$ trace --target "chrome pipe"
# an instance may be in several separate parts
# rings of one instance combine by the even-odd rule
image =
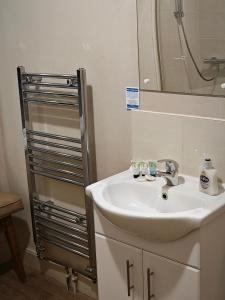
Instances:
[[[44,105],[55,105],[64,106],[75,107],[79,107],[79,104],[77,103],[71,103],[64,101],[47,100],[42,100],[31,98],[24,98],[24,102],[37,104]]]
[[[42,207],[45,206],[49,208],[51,208],[55,210],[61,211],[61,212],[69,214],[73,216],[81,218],[86,219],[86,215],[81,213],[78,213],[73,211],[57,205],[50,203],[49,202],[40,200],[34,197],[33,200],[36,203],[42,206]]]
[[[81,140],[77,138],[74,138],[60,135],[56,134],[52,134],[45,132],[36,131],[29,129],[27,129],[26,132],[28,134],[32,134],[30,135],[45,137],[55,139],[66,141],[74,143],[78,143],[81,144]]]
[[[48,258],[46,257],[42,257],[41,259],[46,261],[50,263],[52,263],[61,267],[68,267],[66,268],[71,267],[67,265],[57,261],[58,260]],[[72,269],[74,270],[86,278],[90,280],[91,280],[96,283],[96,278],[95,274],[94,276],[86,274],[85,272],[77,269],[73,267]],[[43,251],[42,249],[41,251]]]
[[[86,243],[88,243],[88,240],[74,234],[69,233],[55,228],[56,227],[53,227],[38,221],[36,221],[36,229],[37,228],[38,228],[37,226],[41,226],[45,228],[46,230],[50,230],[69,237],[80,241]]]
[[[49,167],[45,165],[39,164],[32,161],[30,161],[30,166],[42,169],[43,170],[64,174],[68,176],[70,176],[82,178],[84,177],[83,174],[73,172],[68,170],[55,168]]]
[[[39,155],[28,154],[29,158],[35,160],[51,163],[58,164],[63,166],[77,169],[82,170],[83,170],[83,169],[82,165],[79,165],[71,163],[58,160],[52,159],[48,157],[46,157],[46,158]]]
[[[59,156],[69,159],[80,161],[82,161],[82,157],[69,154],[56,151],[52,150],[50,150],[43,148],[36,147],[34,146],[28,145],[28,150],[38,152],[47,154],[55,156]]]
[[[77,185],[84,186],[84,183],[79,182],[75,180],[68,179],[63,177],[52,175],[52,174],[48,172],[44,172],[31,169],[30,168],[30,172],[34,174],[42,176],[53,179],[61,181],[72,184]]]
[[[85,254],[81,252],[70,248],[58,242],[56,242],[49,238],[45,237],[40,237],[40,236],[38,233],[37,236],[43,240],[44,240],[49,243],[65,250],[73,253],[80,256],[85,258],[88,259],[89,259],[89,255]]]
[[[178,19],[180,19],[184,17],[183,4],[183,0],[175,0],[175,7],[174,16]]]
[[[156,0],[152,3],[154,3],[154,18],[155,32],[156,50],[156,56],[158,64],[159,76],[159,83],[160,87],[159,87],[162,92],[163,88],[163,76],[162,63],[162,59],[160,51],[160,44],[159,27],[159,2],[160,1]]]
[[[51,223],[60,227],[65,228],[69,230],[74,231],[78,234],[80,234],[84,236],[86,236],[88,235],[87,231],[80,228],[73,227],[72,225],[68,225],[57,220],[50,218],[47,217],[43,215],[39,212],[37,211],[39,210],[35,210],[34,217],[35,215],[35,219],[38,218],[44,221]]]
[[[79,98],[79,95],[76,93],[71,93],[55,92],[43,90],[35,90],[23,89],[22,93],[23,92],[25,94],[38,94],[47,96],[51,96],[66,97]]]
[[[58,143],[42,140],[40,140],[33,138],[29,137],[27,140],[28,143],[33,143],[42,145],[51,146],[51,147],[63,149],[77,152],[82,152],[82,149],[80,148],[68,145],[66,145]]]
[[[23,77],[42,77],[49,78],[66,79],[77,79],[77,76],[76,75],[62,74],[45,73],[34,73],[24,72],[23,75]]]
[[[50,210],[47,211],[42,208],[39,207],[38,210],[35,206],[34,209],[35,210],[37,210],[42,212],[50,216],[53,216],[57,218],[73,224],[79,225],[80,226],[86,228],[86,224],[84,223],[82,222],[84,222],[83,218],[75,217],[74,219],[67,216],[62,215],[58,213],[54,212]]]
[[[66,240],[66,239],[52,233],[48,233],[42,232],[43,231],[37,229],[38,235],[40,236],[44,236],[57,239],[58,240],[61,242],[65,243],[73,247],[78,248],[79,248],[84,251],[88,251],[88,248],[84,246],[69,240]]]

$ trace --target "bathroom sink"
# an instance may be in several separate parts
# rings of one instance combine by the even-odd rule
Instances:
[[[103,215],[112,223],[124,230],[145,238],[163,241],[169,241],[176,240],[186,235],[196,229],[211,221],[220,214],[225,213],[225,195],[223,192],[224,187],[221,187],[221,193],[217,196],[211,196],[199,192],[197,178],[183,175],[179,178],[180,184],[177,186],[167,187],[165,178],[157,178],[152,182],[148,181],[140,182],[132,177],[131,169],[113,176],[86,187],[86,194],[91,197]]]

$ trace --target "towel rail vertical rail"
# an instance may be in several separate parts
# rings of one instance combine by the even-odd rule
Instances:
[[[33,197],[36,193],[36,188],[35,175],[30,171],[30,167],[28,155],[27,141],[26,132],[26,124],[29,120],[29,109],[28,104],[24,101],[23,92],[23,75],[25,72],[25,68],[21,66],[20,65],[17,69],[18,86],[19,90],[20,106],[21,112],[22,130],[24,142],[25,159],[26,165],[27,178],[28,182],[29,198],[31,214],[32,224],[33,235],[35,244],[39,243],[37,238],[36,231],[35,227],[36,228],[34,216],[33,202]]]
[[[86,73],[85,69],[78,69],[78,92],[80,96],[80,111],[79,109],[80,116],[81,142],[83,146],[82,148],[83,166],[87,171],[84,175],[84,182],[86,186],[94,182],[96,175],[94,171],[92,162],[95,163],[93,158],[94,154],[91,145],[92,142],[90,136],[91,132],[90,123],[90,103],[88,103],[87,95],[86,82]],[[95,251],[91,251],[95,248],[94,225],[93,227],[94,222],[93,209],[93,203],[90,198],[85,195],[85,201],[87,220],[87,224],[88,236],[90,237],[88,241],[89,247],[90,273],[94,268],[95,270],[96,262]],[[92,131],[92,136],[94,134]]]

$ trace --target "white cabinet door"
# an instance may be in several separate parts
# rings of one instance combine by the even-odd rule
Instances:
[[[143,261],[144,283],[144,300],[200,300],[200,271],[198,270],[181,264],[144,251],[143,252]]]
[[[98,286],[98,290],[99,300],[143,300],[143,281],[142,258],[142,250],[124,244],[102,236],[97,234],[96,235],[96,250],[97,264]]]

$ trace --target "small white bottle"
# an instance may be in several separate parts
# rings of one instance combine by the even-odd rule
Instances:
[[[217,174],[217,170],[213,167],[212,162],[210,158],[205,158],[203,162],[203,163],[200,174],[200,190],[201,192],[206,193],[210,195],[216,195],[219,193],[218,182]]]

